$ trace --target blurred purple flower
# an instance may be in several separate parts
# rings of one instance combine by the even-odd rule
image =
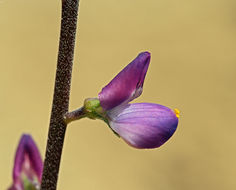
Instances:
[[[109,84],[105,86],[99,94],[99,100],[102,107],[105,110],[107,119],[110,126],[114,131],[130,145],[136,148],[157,148],[163,144],[172,136],[176,129],[178,124],[179,111],[176,108],[174,111],[162,105],[150,103],[141,103],[127,104],[131,101],[141,95],[146,74],[150,61],[150,53],[148,52],[141,53],[117,75]]]
[[[14,164],[13,173],[13,183],[9,190],[32,190],[30,189],[35,190],[39,189],[39,186],[41,182],[41,179],[43,167],[43,163],[38,149],[34,141],[31,136],[27,134],[23,134],[21,138],[16,151]]]

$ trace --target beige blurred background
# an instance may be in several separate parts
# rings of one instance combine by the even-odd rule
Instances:
[[[153,102],[165,105],[172,108],[177,108],[182,112],[177,132],[167,143],[158,149],[150,150],[139,150],[131,148],[113,134],[105,124],[100,121],[94,121],[86,119],[71,124],[67,131],[58,185],[59,190],[79,189],[88,190],[190,190],[206,189],[211,190],[236,190],[236,139],[236,99],[236,0],[230,0],[141,0],[81,0],[80,7],[72,85],[70,109],[79,108],[86,97],[96,97],[101,88],[140,52],[146,50],[152,52],[152,59],[146,78],[143,94],[135,102]],[[43,156],[45,150],[55,73],[60,22],[60,1],[32,0],[0,0],[0,111],[1,126],[0,131],[0,190],[6,189],[12,181],[11,176],[15,149],[22,133],[31,133],[37,142]]]

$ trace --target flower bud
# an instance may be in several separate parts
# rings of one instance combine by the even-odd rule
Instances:
[[[176,129],[178,124],[179,111],[174,111],[164,106],[158,104],[144,103],[127,104],[131,101],[141,95],[144,81],[148,67],[150,63],[150,53],[148,52],[141,53],[117,75],[109,84],[105,86],[99,94],[100,106],[107,112],[102,116],[105,117],[110,128],[130,145],[136,148],[157,148],[163,144],[172,136]]]
[[[18,146],[16,151],[13,172],[13,185],[8,189],[11,190],[38,190],[41,182],[41,179],[43,167],[43,163],[38,149],[34,141],[30,135],[24,134],[21,138]]]
[[[166,142],[175,132],[178,124],[179,113],[178,109],[174,111],[162,105],[149,103],[141,103],[127,104],[131,101],[141,95],[143,89],[143,85],[147,70],[150,63],[150,53],[148,52],[141,53],[117,75],[111,81],[108,85],[106,85],[98,95],[98,98],[90,98],[85,100],[84,107],[78,109],[65,115],[65,122],[69,122],[86,117],[93,119],[100,119],[106,122],[115,134],[125,140],[130,145],[136,148],[157,148]]]

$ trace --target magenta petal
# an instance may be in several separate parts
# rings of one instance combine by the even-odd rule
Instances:
[[[38,149],[34,141],[30,135],[24,134],[21,138],[15,155],[15,159],[13,173],[13,177],[14,183],[18,181],[21,176],[21,173],[28,172],[25,175],[28,177],[32,177],[34,176],[29,176],[27,175],[30,174],[31,175],[32,171],[36,178],[37,177],[40,182],[43,168],[43,163]],[[29,167],[30,168],[26,169],[30,171],[24,171],[25,169],[25,163],[28,162],[29,162]]]
[[[150,53],[148,52],[145,52],[141,53],[129,64],[107,85],[105,86],[99,94],[99,98],[101,105],[105,110],[109,110],[119,105],[124,102],[128,102],[136,98],[141,95],[144,81],[146,74],[150,61]]]
[[[24,190],[23,187],[24,186],[19,185],[21,186],[17,186],[16,184],[14,184],[9,188],[7,189],[10,190]]]
[[[176,116],[175,112],[168,108],[164,106],[158,104],[144,103],[135,103],[133,104],[129,104],[119,110],[119,107],[116,108],[108,113],[111,119],[109,123],[112,129],[122,137],[127,143],[136,148],[156,148],[160,146],[166,142],[174,133],[177,127],[178,123],[178,119]]]

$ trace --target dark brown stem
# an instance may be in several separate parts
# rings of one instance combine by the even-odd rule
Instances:
[[[70,89],[72,69],[74,53],[75,36],[76,32],[78,10],[79,0],[62,0],[62,10],[61,29],[59,47],[57,66],[53,101],[48,136],[45,159],[41,185],[41,190],[56,190],[61,157],[67,124],[64,121],[63,117],[68,110],[69,104]]]

